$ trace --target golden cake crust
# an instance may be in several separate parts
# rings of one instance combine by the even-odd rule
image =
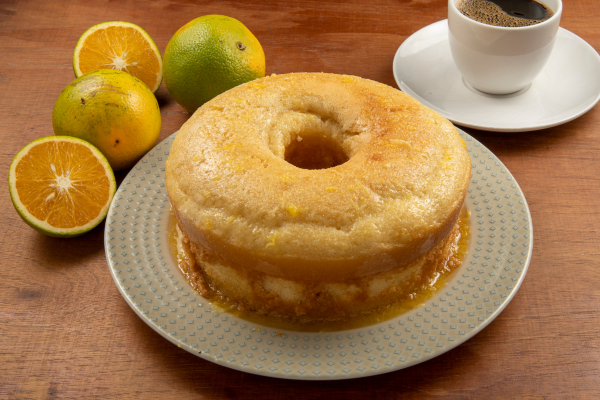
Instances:
[[[235,268],[302,282],[337,282],[369,276],[409,264],[429,251],[450,233],[460,213],[470,177],[470,163],[465,144],[449,121],[403,93],[385,85],[357,77],[329,74],[302,73],[267,77],[235,88],[206,103],[182,126],[173,144],[166,166],[167,189],[179,225],[191,242],[222,264]],[[296,167],[284,159],[291,149],[319,138],[340,148],[348,160],[331,168],[313,170]]]

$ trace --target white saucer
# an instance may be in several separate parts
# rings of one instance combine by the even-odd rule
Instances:
[[[479,94],[466,87],[453,61],[448,41],[448,21],[443,20],[421,29],[405,40],[396,53],[393,63],[394,77],[401,90],[417,99],[458,125],[489,131],[516,132],[538,130],[562,124],[577,118],[592,108],[600,99],[600,56],[589,44],[574,34],[560,27],[553,52],[545,68],[524,93],[502,96]]]

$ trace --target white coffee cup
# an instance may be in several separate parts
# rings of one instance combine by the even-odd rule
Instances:
[[[466,84],[480,91],[491,94],[501,95],[526,90],[541,71],[549,58],[553,48],[562,12],[562,0],[541,0],[543,4],[552,9],[554,15],[546,21],[533,25],[521,27],[504,27],[488,25],[474,20],[464,15],[457,9],[456,4],[459,0],[449,0],[448,5],[449,42],[454,61]]]

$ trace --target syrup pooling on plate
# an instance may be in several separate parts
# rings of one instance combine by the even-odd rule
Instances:
[[[311,332],[325,332],[354,329],[379,323],[396,317],[409,311],[421,306],[445,286],[455,270],[460,266],[467,253],[470,234],[469,221],[470,213],[464,206],[456,229],[449,239],[454,242],[454,251],[442,261],[442,265],[437,267],[435,273],[427,277],[421,288],[402,299],[367,315],[360,315],[346,320],[310,322],[304,322],[284,318],[262,315],[247,309],[241,309],[238,304],[215,292],[211,292],[210,296],[204,296],[216,308],[242,319],[261,325],[283,330]],[[182,257],[178,251],[178,237],[174,213],[171,210],[169,222],[168,233],[170,250],[180,269],[188,282],[195,290],[199,290],[199,281],[203,279],[198,265],[190,271],[181,263]]]

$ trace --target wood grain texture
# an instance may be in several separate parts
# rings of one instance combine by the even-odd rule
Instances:
[[[103,224],[82,237],[66,240],[46,237],[27,227],[13,209],[6,183],[0,189],[0,398],[17,399],[118,398],[281,399],[294,398],[329,399],[335,398],[480,399],[600,399],[600,181],[600,108],[596,107],[575,121],[554,128],[528,133],[493,133],[465,129],[498,156],[515,176],[525,194],[532,213],[534,237],[533,257],[525,282],[503,313],[478,335],[448,353],[408,369],[369,378],[331,382],[301,382],[262,377],[228,369],[179,350],[148,327],[125,303],[109,275],[103,245]],[[81,34],[93,24],[111,20],[123,20],[139,24],[152,36],[162,53],[175,30],[192,19],[205,14],[224,14],[241,20],[261,41],[267,57],[267,73],[314,71],[353,74],[395,86],[391,63],[398,46],[415,31],[446,17],[445,0],[305,1],[170,1],[0,0],[0,166],[5,178],[14,155],[31,140],[53,134],[51,120],[53,104],[64,87],[74,79],[71,61],[74,47]],[[600,47],[600,3],[594,0],[567,0],[561,25],[588,41],[597,51]],[[163,84],[157,93],[162,115],[161,140],[177,130],[190,115],[171,99]],[[128,171],[117,174],[119,184]]]

